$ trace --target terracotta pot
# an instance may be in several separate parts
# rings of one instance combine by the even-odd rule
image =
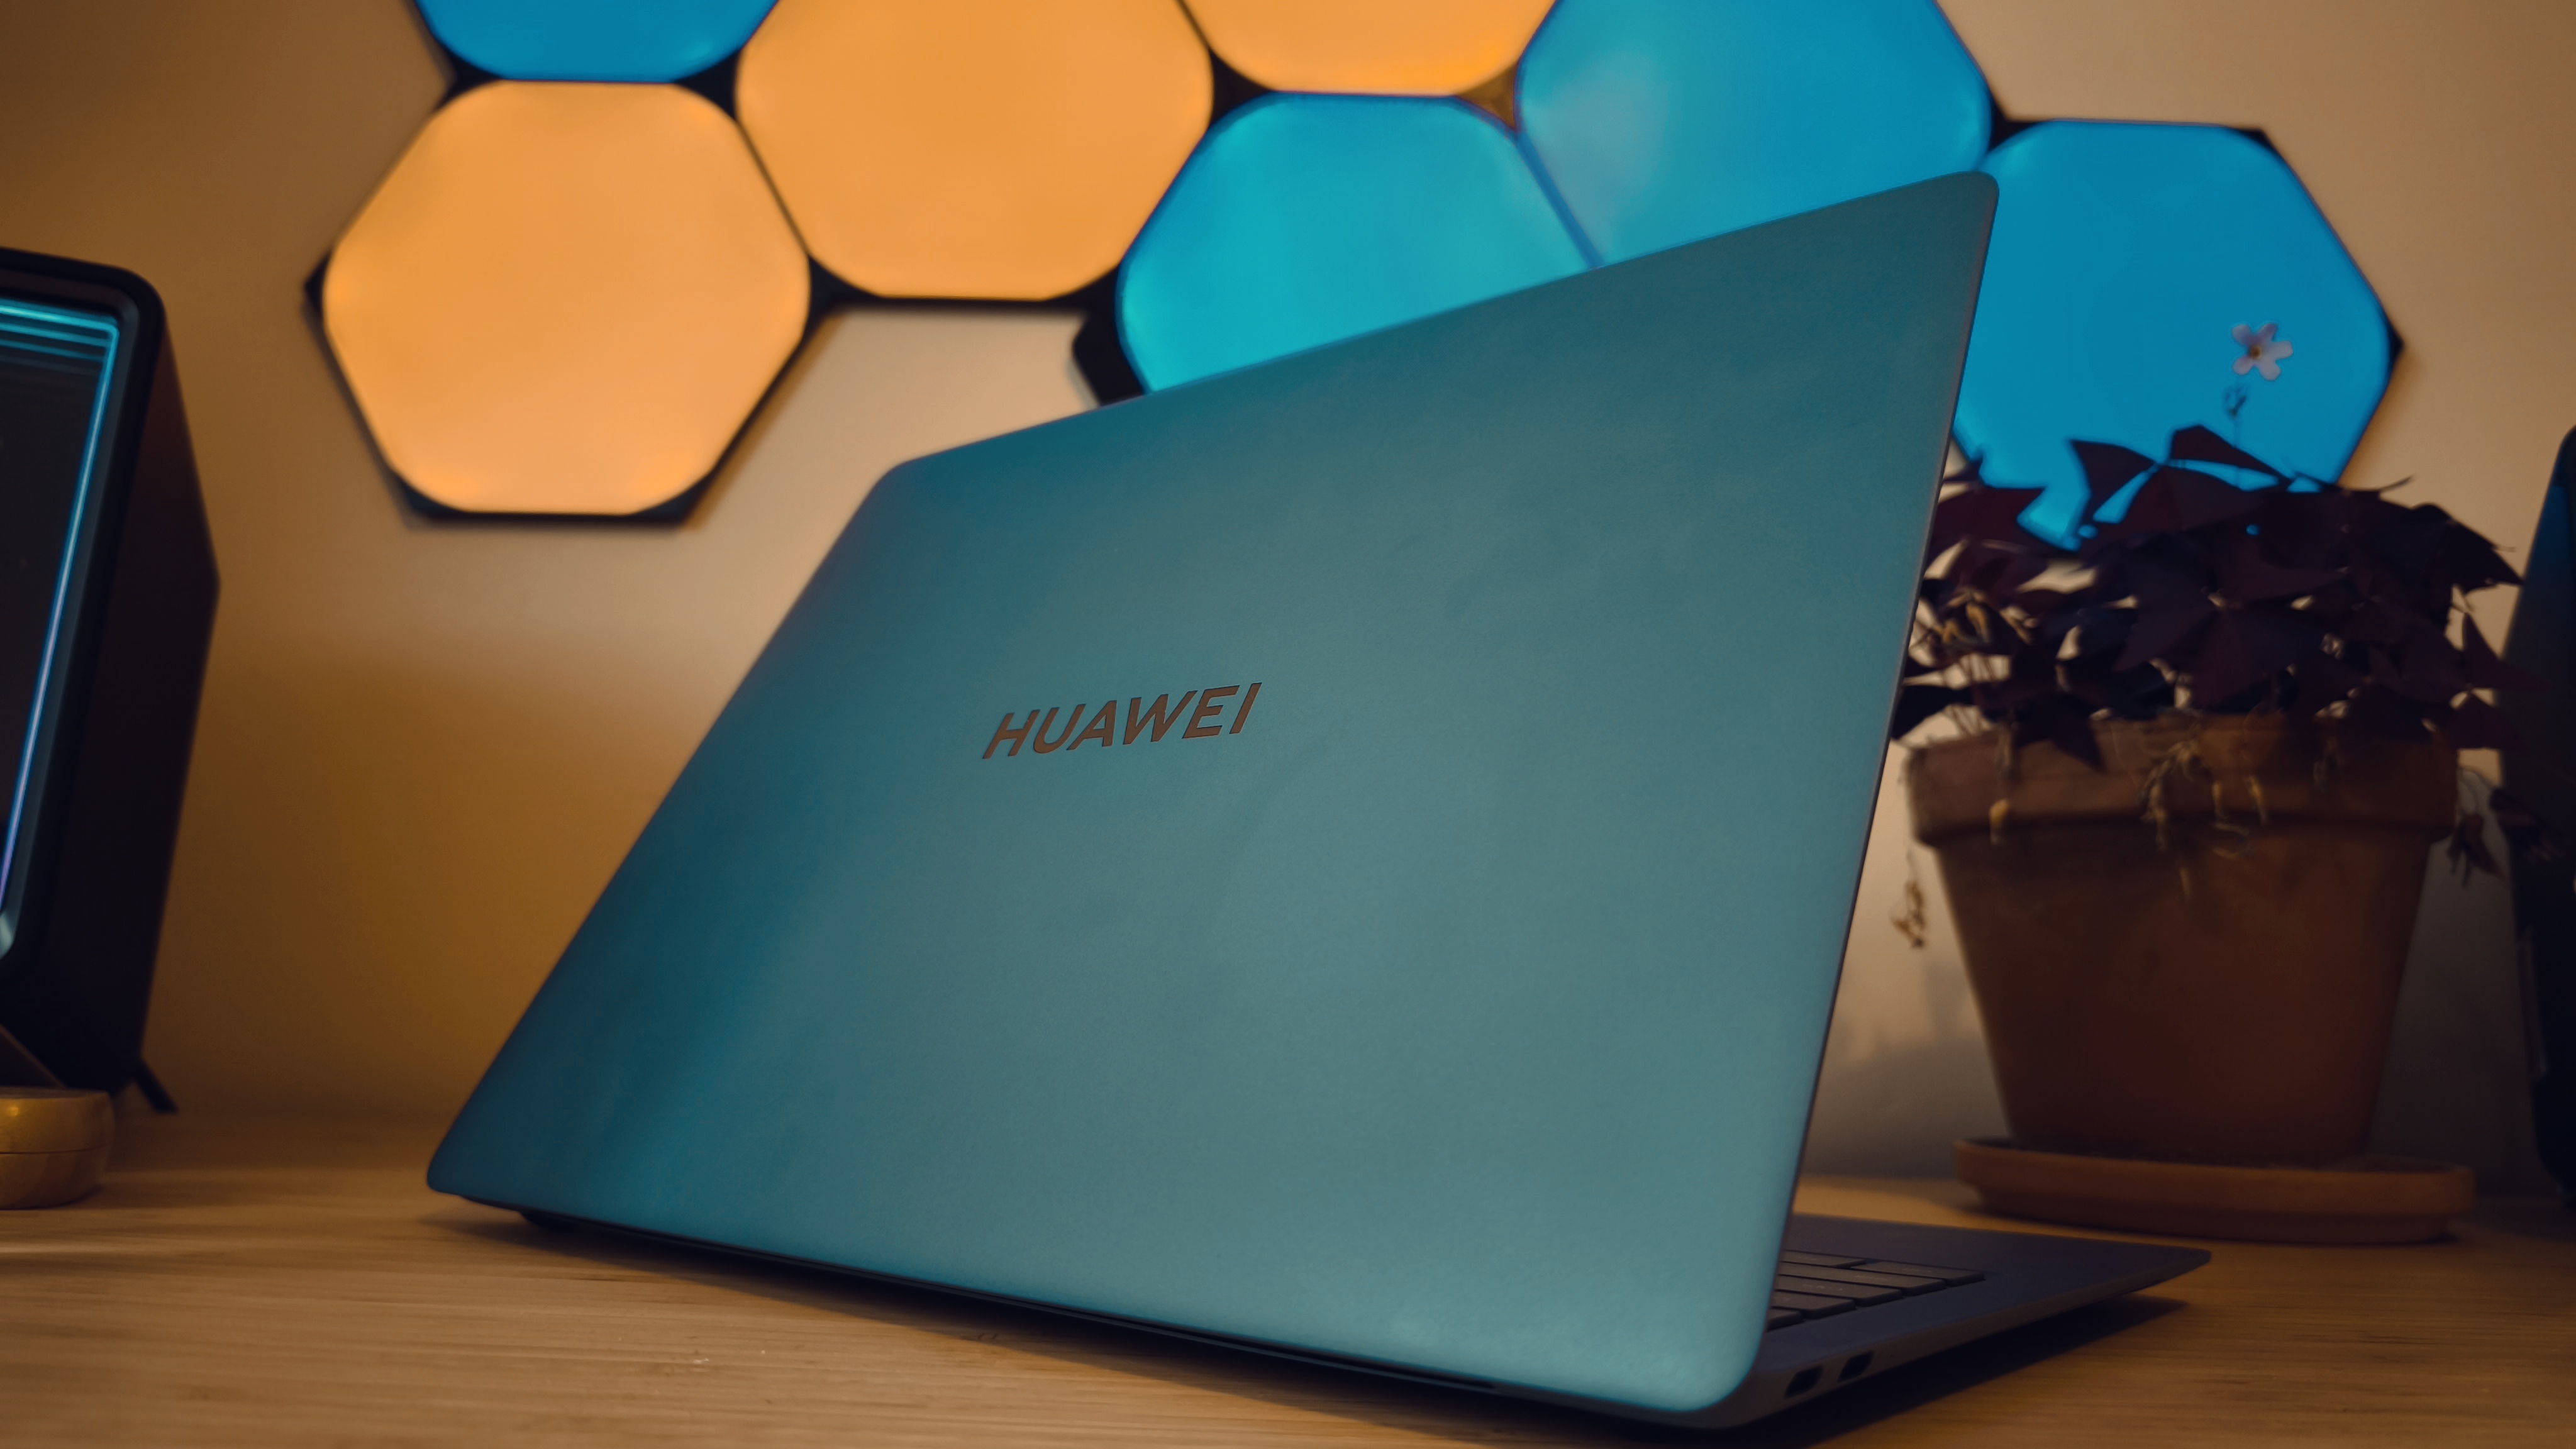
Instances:
[[[1917,837],[1936,850],[2014,1141],[2036,1149],[2241,1163],[2324,1164],[2364,1150],[2430,844],[2453,828],[2457,794],[2455,752],[2435,744],[2397,744],[2266,717],[2098,723],[2105,768],[2099,772],[2051,745],[2024,747],[2005,762],[1993,734],[1937,744],[1914,754],[1906,775]]]

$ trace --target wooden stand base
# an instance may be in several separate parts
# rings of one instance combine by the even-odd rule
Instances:
[[[114,1109],[106,1093],[73,1089],[32,1087],[0,1087],[0,1209],[44,1208],[74,1201],[95,1189],[106,1166],[114,1138]]]
[[[40,1208],[60,1205],[82,1198],[97,1187],[111,1154],[107,1147],[77,1152],[49,1153],[0,1153],[0,1209]]]
[[[2069,1224],[2144,1232],[2260,1241],[2351,1244],[2422,1242],[2446,1235],[2449,1220],[2475,1206],[2475,1175],[2465,1167],[2417,1159],[2365,1156],[2324,1168],[2226,1166],[2077,1155],[2024,1149],[1996,1140],[1962,1140],[1953,1144],[1957,1175],[1997,1213]]]

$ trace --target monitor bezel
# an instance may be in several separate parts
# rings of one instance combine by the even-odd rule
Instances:
[[[99,553],[121,522],[153,376],[149,366],[161,345],[159,300],[140,279],[114,269],[0,249],[0,297],[100,317],[116,328],[117,345],[107,373],[104,399],[94,415],[89,458],[64,550],[37,697],[27,732],[20,740],[19,779],[12,799],[0,802],[0,972],[8,969],[19,943],[32,935],[58,838],[59,786],[69,771],[84,716],[85,683],[93,670],[109,571]]]

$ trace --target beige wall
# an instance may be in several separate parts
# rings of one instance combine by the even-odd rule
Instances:
[[[168,298],[226,582],[148,1052],[190,1105],[444,1114],[458,1103],[810,565],[877,472],[897,458],[1080,407],[1063,352],[1069,321],[1030,314],[870,314],[839,324],[790,379],[700,520],[678,530],[421,526],[387,494],[300,312],[299,283],[432,105],[440,85],[406,10],[391,0],[0,1],[0,243],[126,264]],[[2385,299],[2411,348],[2357,467],[2362,478],[2417,474],[2422,492],[2503,540],[2527,538],[2551,449],[2576,416],[2575,97],[2557,73],[2576,48],[2576,5],[1953,1],[1954,18],[2012,112],[2260,123],[2300,169]],[[1882,924],[1904,857],[1881,830],[1827,1090],[1853,1131],[1914,1143],[1991,1109],[1954,960],[1906,950]]]

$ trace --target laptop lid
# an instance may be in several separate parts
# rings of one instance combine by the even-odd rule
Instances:
[[[878,483],[680,777],[456,1122],[430,1170],[437,1189],[505,1205],[1187,1330],[1669,1412],[1722,1399],[1754,1358],[1824,1038],[1994,198],[1989,180],[1949,177],[1668,252],[904,465]]]

